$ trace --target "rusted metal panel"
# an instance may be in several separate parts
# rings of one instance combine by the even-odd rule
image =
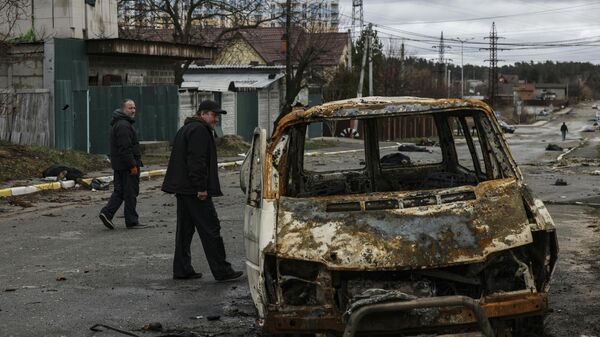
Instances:
[[[258,305],[266,332],[292,332],[343,331],[349,310],[359,298],[378,301],[369,291],[378,290],[420,298],[455,295],[478,299],[487,317],[508,320],[545,313],[548,306],[546,291],[556,260],[557,246],[554,225],[542,202],[534,198],[528,189],[504,139],[490,107],[481,101],[471,100],[369,97],[329,103],[306,110],[297,109],[279,120],[265,152],[263,163],[263,199],[275,208],[267,210],[276,220],[274,236],[262,241],[259,255],[262,262],[267,255],[271,261],[251,286],[261,299]],[[416,186],[376,188],[348,188],[330,193],[326,188],[311,190],[312,180],[348,183],[351,174],[369,176],[378,174],[376,166],[361,172],[329,172],[321,175],[304,172],[300,164],[306,126],[313,122],[361,120],[361,124],[374,126],[373,119],[403,116],[413,119],[434,117],[442,145],[453,146],[452,128],[442,123],[447,119],[466,115],[477,116],[477,131],[487,155],[486,176],[460,185],[420,185],[418,180],[430,170],[452,173],[459,169],[456,150],[449,147],[443,163],[437,166],[408,168]],[[456,327],[475,327],[474,313],[467,308],[449,307],[379,314],[367,317],[360,327],[361,331],[437,331],[448,334]],[[454,293],[421,292],[436,289],[435,284]],[[290,174],[292,180],[302,176],[301,189],[290,183]],[[304,302],[295,300],[294,296],[299,290],[306,294]],[[435,285],[428,288],[415,288],[416,281]],[[366,160],[376,161],[380,159],[376,150]],[[365,143],[367,152],[374,141],[369,137]],[[319,274],[305,274],[311,270]],[[383,133],[392,134],[393,129]]]
[[[116,39],[104,39],[102,40],[90,40],[86,41],[86,45],[88,54],[136,55],[166,57],[178,59],[212,59],[214,54],[214,48],[210,47],[162,42],[136,40]]]
[[[314,308],[304,307],[284,312],[278,311],[278,308],[270,308],[265,319],[264,329],[269,332],[308,331],[333,331],[340,332],[344,331],[346,325],[341,314],[332,308]],[[393,314],[394,320],[390,321],[385,317],[381,317],[381,322],[375,317],[371,317],[360,325],[360,331],[394,331],[416,329],[426,326],[433,329],[454,325],[474,324],[476,320],[473,314],[469,309],[456,307],[432,310],[432,315],[427,317],[426,323],[419,315],[414,315],[398,313]],[[548,308],[547,294],[542,293],[528,293],[524,294],[506,294],[482,299],[479,303],[489,319],[519,316],[531,316],[540,315],[546,312]]]
[[[408,97],[368,97],[370,98],[353,99],[331,102],[305,110],[303,109],[296,109],[281,119],[274,133],[274,137],[287,126],[300,122],[307,122],[330,118],[335,119],[350,118],[373,117],[379,116],[384,117],[394,115],[415,115],[440,111],[453,111],[469,109],[482,111],[489,116],[495,116],[490,107],[483,102],[478,100],[440,99],[435,99]]]
[[[532,239],[527,217],[519,193],[518,184],[514,178],[480,183],[476,187],[467,186],[443,191],[450,193],[474,192],[477,199],[428,206],[369,211],[364,211],[365,203],[378,200],[397,200],[400,205],[416,198],[441,198],[435,191],[419,193],[396,192],[392,193],[377,193],[366,196],[347,196],[304,198],[280,198],[276,245],[276,254],[281,257],[325,263],[329,268],[339,270],[379,270],[403,268],[427,268],[482,261],[491,253],[531,243]],[[362,210],[355,212],[327,212],[327,204],[353,202],[362,205]]]

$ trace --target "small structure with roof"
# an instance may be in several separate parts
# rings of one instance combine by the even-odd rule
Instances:
[[[206,65],[208,66],[191,66],[186,73],[180,91],[181,102],[187,102],[185,109],[181,109],[180,124],[188,116],[193,114],[197,105],[204,99],[212,99],[221,104],[222,108],[230,113],[222,116],[217,128],[217,133],[238,135],[247,140],[251,139],[255,127],[259,126],[270,131],[273,123],[279,114],[283,89],[284,67],[280,66]]]

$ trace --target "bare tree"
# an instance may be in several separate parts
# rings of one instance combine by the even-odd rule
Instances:
[[[283,115],[289,112],[300,91],[308,85],[308,80],[317,81],[324,75],[317,62],[331,48],[328,27],[321,16],[322,10],[325,0],[318,0],[305,3],[289,0],[272,0],[233,2],[224,0],[120,0],[120,35],[136,38],[145,38],[150,34],[160,34],[167,30],[171,36],[154,36],[170,41],[187,44],[199,44],[221,46],[236,37],[235,32],[247,28],[255,28],[277,21],[277,25],[283,24],[285,28],[283,39],[285,44],[286,86],[286,96],[281,110]],[[194,60],[187,60],[182,64],[178,63],[175,68],[176,84],[182,83],[183,74]],[[202,28],[215,28],[210,30],[213,34],[207,34]]]
[[[286,0],[283,12],[285,19],[285,38],[286,48],[285,52],[286,78],[286,88],[285,99],[282,106],[280,118],[290,112],[295,101],[300,91],[308,86],[309,81],[325,84],[323,69],[318,63],[334,48],[333,44],[336,40],[329,28],[320,17],[320,10],[326,1],[314,1],[300,7],[297,1]]]
[[[280,16],[266,16],[260,15],[268,5],[270,1],[248,1],[241,4],[233,4],[225,0],[119,0],[120,21],[120,35],[134,38],[147,38],[149,34],[166,31],[170,32],[170,36],[161,36],[166,40],[184,44],[222,45],[229,39],[233,38],[236,31],[247,28],[254,28],[280,18]],[[175,67],[175,80],[178,85],[182,82],[183,74],[194,60],[186,60],[183,64],[177,63]],[[219,28],[211,30],[215,33],[209,36],[201,34],[203,28]]]
[[[0,60],[9,60],[10,44],[13,33],[17,20],[24,14],[27,4],[25,0],[0,0]],[[0,87],[0,120],[12,112],[13,110],[16,97],[10,87],[8,90],[2,90]]]
[[[0,0],[0,53],[6,53],[8,49],[8,41],[12,38],[12,34],[18,19],[24,15],[27,5],[26,0]]]

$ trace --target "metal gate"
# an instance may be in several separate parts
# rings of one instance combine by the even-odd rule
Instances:
[[[236,94],[237,100],[237,132],[244,140],[249,141],[253,138],[254,130],[258,125],[258,96],[257,92],[239,92]]]
[[[119,108],[123,99],[128,98],[135,101],[136,107],[135,127],[140,141],[171,141],[177,131],[178,119],[178,94],[176,86],[117,86],[113,87],[90,87],[89,92],[89,114],[90,118],[89,129],[90,152],[108,154],[110,150],[109,143],[110,123],[113,111]]]

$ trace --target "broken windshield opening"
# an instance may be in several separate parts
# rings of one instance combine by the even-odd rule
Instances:
[[[478,111],[440,112],[422,115],[410,115],[355,119],[341,119],[334,122],[319,122],[318,126],[335,137],[309,138],[310,130],[315,127],[306,124],[293,126],[289,153],[286,195],[299,197],[342,195],[381,192],[408,191],[447,188],[477,184],[482,181],[512,176],[507,170],[510,166],[501,146],[496,142],[497,136],[487,116]]]

